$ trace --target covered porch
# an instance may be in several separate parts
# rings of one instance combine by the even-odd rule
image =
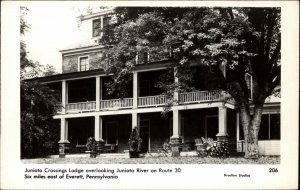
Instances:
[[[63,157],[67,153],[73,153],[75,149],[77,153],[80,148],[85,148],[85,144],[88,137],[94,137],[96,141],[100,142],[104,145],[105,149],[104,153],[124,153],[124,151],[129,150],[128,143],[128,139],[133,128],[137,125],[142,139],[142,153],[153,152],[157,152],[162,149],[164,141],[167,141],[179,147],[177,151],[180,155],[180,151],[191,151],[195,150],[195,139],[203,137],[206,138],[212,138],[216,141],[225,140],[231,142],[236,143],[236,115],[235,111],[224,106],[219,107],[190,109],[174,109],[164,116],[159,112],[155,111],[151,112],[133,112],[130,114],[104,115],[97,115],[89,117],[71,118],[61,118],[61,128],[60,153]]]

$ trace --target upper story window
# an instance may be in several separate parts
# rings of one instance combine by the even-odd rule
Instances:
[[[89,63],[87,55],[86,57],[80,57],[79,60],[79,71],[85,71],[89,70]]]
[[[102,30],[101,23],[101,19],[95,19],[97,20],[93,20],[93,37],[95,37],[100,36]]]
[[[97,37],[103,35],[102,32],[103,34],[104,29],[107,29],[109,27],[109,23],[111,18],[109,17],[101,17],[101,18],[93,20],[93,37]]]

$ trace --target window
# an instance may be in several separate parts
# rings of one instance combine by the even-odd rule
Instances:
[[[266,115],[262,115],[262,120],[259,135],[259,140],[280,140],[280,115],[278,114],[264,114]]]
[[[109,17],[101,17],[101,18],[93,20],[93,37],[97,37],[103,35],[104,30],[102,29],[108,29],[109,27],[109,23],[111,18]]]
[[[88,57],[80,57],[79,60],[79,71],[85,71],[89,70],[89,66]]]
[[[253,89],[252,82],[252,75],[248,73],[246,73],[245,76],[245,80],[248,88],[249,98],[250,99],[252,100],[253,98],[253,91],[252,87]]]
[[[97,20],[93,20],[93,37],[101,36],[100,35],[102,30],[101,25],[101,19],[95,19]]]
[[[280,140],[280,114],[263,114],[262,116],[261,125],[260,127],[258,139],[261,140]],[[244,138],[243,132],[243,128],[240,121],[240,139],[243,140]]]
[[[150,57],[150,53],[145,51],[141,51],[143,52],[138,52],[136,56],[136,63],[139,64],[144,64],[149,62],[150,60],[149,61]]]

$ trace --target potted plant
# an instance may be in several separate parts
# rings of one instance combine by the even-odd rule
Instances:
[[[87,141],[87,142],[86,146],[88,151],[90,151],[90,157],[92,158],[96,158],[97,152],[97,144],[96,140],[92,137],[89,137]]]
[[[142,139],[140,137],[139,132],[137,127],[134,127],[128,141],[129,147],[129,157],[132,158],[138,158],[139,156],[140,150],[141,152],[141,147]]]

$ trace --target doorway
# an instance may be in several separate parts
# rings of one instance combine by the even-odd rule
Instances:
[[[141,152],[143,153],[148,152],[150,152],[150,120],[148,119],[144,119],[140,120],[140,126],[139,124],[140,132],[140,136],[142,140],[141,148]]]
[[[205,138],[214,138],[212,139],[217,140],[216,134],[217,136],[218,132],[218,115],[207,115],[209,116],[205,116]]]
[[[119,122],[115,121],[109,121],[111,122],[106,122],[104,126],[105,128],[105,144],[114,144],[118,145],[118,130]]]

